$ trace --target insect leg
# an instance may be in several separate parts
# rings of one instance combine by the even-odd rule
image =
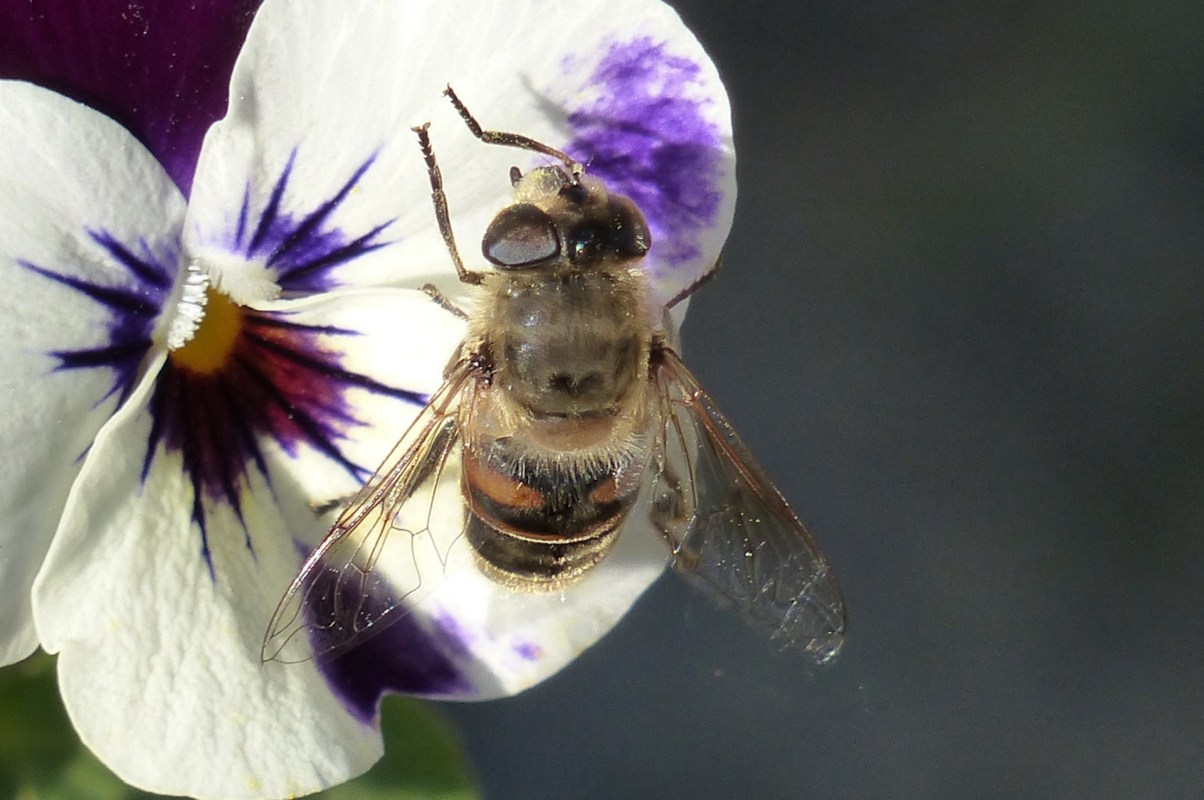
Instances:
[[[421,287],[421,291],[427,295],[437,304],[445,310],[453,314],[462,320],[468,320],[469,316],[467,312],[457,306],[448,298],[432,283],[427,283]]]
[[[722,259],[722,253],[710,268],[700,277],[679,292],[665,304],[665,310],[670,309],[692,294],[702,285],[714,277],[718,270]]]
[[[316,516],[321,517],[335,510],[340,509],[347,505],[355,496],[355,491],[347,494],[319,501],[318,500],[312,501],[308,504],[310,511]]]
[[[474,136],[484,143],[515,147],[543,154],[561,161],[568,169],[574,178],[579,178],[584,169],[582,164],[560,150],[520,134],[488,130],[484,130],[468,110],[449,85],[444,92]]]
[[[679,549],[682,541],[682,530],[690,518],[689,504],[684,491],[682,482],[671,467],[667,465],[662,469],[663,485],[658,481],[651,504],[651,519],[657,530],[675,552]]]
[[[427,168],[432,191],[431,195],[440,231],[453,261],[460,280],[465,283],[477,285],[483,282],[484,274],[467,270],[464,265],[456,245],[449,215],[446,196],[443,187],[442,177],[432,150],[428,131],[429,123],[411,129],[417,134]]]

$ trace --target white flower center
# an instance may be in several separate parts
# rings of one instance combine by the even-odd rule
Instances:
[[[193,339],[204,318],[210,280],[195,261],[190,261],[187,266],[185,276],[179,298],[176,302],[176,312],[170,324],[167,336],[167,346],[170,351],[174,351],[182,347]]]

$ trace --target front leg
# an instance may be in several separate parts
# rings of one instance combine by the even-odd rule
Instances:
[[[461,281],[473,285],[480,285],[484,279],[484,273],[470,271],[465,267],[458,250],[451,225],[446,196],[440,171],[431,146],[428,129],[429,123],[411,129],[417,134],[427,168],[432,191],[431,195],[439,228]]]

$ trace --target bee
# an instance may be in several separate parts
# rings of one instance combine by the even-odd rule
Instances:
[[[536,152],[557,163],[527,172],[511,168],[514,202],[497,213],[484,233],[481,251],[493,270],[468,270],[459,253],[427,125],[414,128],[428,171],[435,217],[460,281],[476,288],[476,306],[466,315],[430,286],[433,298],[467,320],[467,333],[445,370],[445,380],[380,467],[350,502],[286,590],[262,643],[264,660],[332,659],[381,632],[439,584],[437,578],[471,562],[492,580],[517,593],[567,591],[607,556],[620,536],[660,536],[676,571],[789,646],[800,648],[821,664],[836,655],[843,641],[845,610],[839,585],[814,540],[677,354],[667,311],[695,290],[697,283],[658,308],[642,265],[652,240],[641,210],[560,150],[519,134],[484,130],[448,86],[445,94],[480,142]]]

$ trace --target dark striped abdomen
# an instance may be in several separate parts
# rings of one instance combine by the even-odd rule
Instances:
[[[559,462],[535,461],[505,438],[483,446],[465,448],[463,466],[464,491],[472,512],[468,530],[469,542],[494,573],[493,577],[509,583],[549,589],[573,579],[602,559],[611,546],[620,525],[638,495],[640,482],[618,478],[636,467],[632,463],[599,465],[573,460],[571,455]]]

